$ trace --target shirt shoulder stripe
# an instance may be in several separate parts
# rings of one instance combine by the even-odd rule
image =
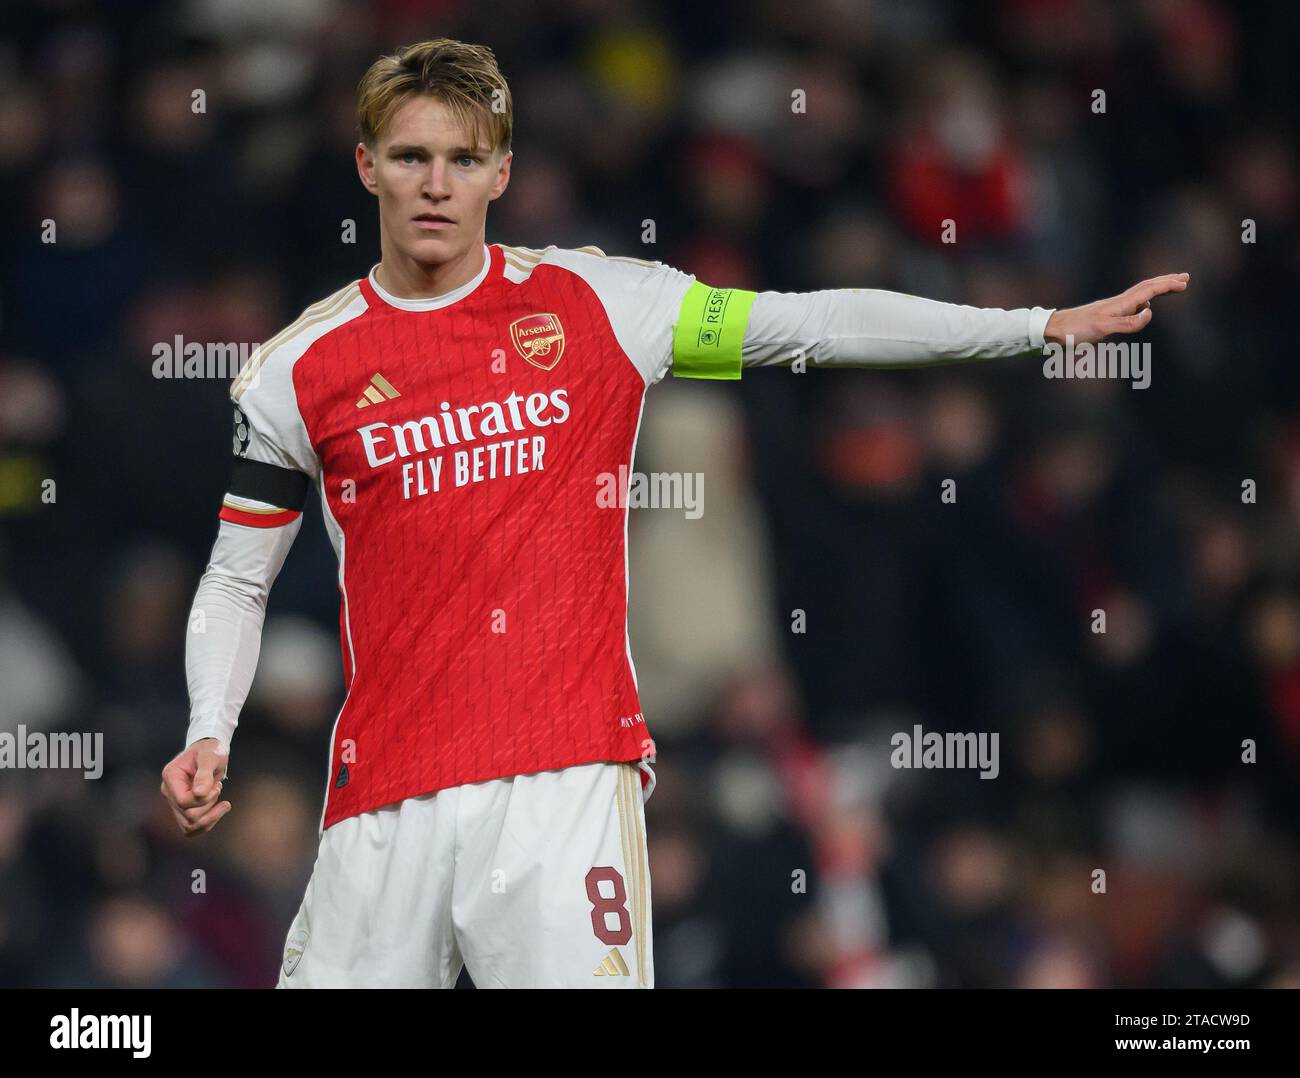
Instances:
[[[254,381],[261,367],[275,350],[284,346],[315,327],[333,318],[361,294],[359,282],[353,282],[332,295],[305,309],[298,319],[274,337],[257,348],[249,362],[232,383],[230,393],[232,399],[238,401],[244,392]]]

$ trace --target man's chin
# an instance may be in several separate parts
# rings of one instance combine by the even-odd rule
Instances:
[[[439,263],[453,260],[465,252],[467,246],[461,239],[438,235],[416,237],[406,246],[405,253],[414,261],[422,263]]]

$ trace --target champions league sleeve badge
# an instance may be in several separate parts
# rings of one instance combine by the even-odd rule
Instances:
[[[246,417],[239,406],[234,405],[233,454],[239,457],[245,457],[251,440],[251,431]]]

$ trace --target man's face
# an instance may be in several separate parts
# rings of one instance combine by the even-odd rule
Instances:
[[[475,145],[470,132],[457,123],[447,106],[432,97],[419,96],[409,99],[399,108],[373,154],[361,143],[355,152],[362,182],[379,200],[381,226],[388,248],[419,263],[434,264],[452,261],[483,242],[487,207],[507,186],[512,155],[491,150],[485,143]]]

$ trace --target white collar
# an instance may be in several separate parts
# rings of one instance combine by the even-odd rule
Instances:
[[[477,288],[487,276],[491,263],[491,252],[485,243],[483,247],[484,258],[482,268],[470,281],[447,293],[435,297],[419,298],[404,298],[395,296],[382,287],[377,281],[376,270],[381,263],[376,263],[369,273],[369,281],[378,296],[385,302],[397,308],[409,311],[428,311],[442,308],[463,299]]]

